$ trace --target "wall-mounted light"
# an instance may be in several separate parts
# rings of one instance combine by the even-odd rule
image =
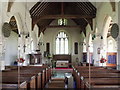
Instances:
[[[21,36],[19,33],[18,37],[20,38]]]
[[[26,40],[28,37],[29,36],[25,36]]]
[[[99,35],[96,36],[99,37],[101,39],[103,39],[103,36],[99,34]]]
[[[103,39],[103,36],[99,34],[96,36],[101,38],[99,39]],[[93,41],[96,37],[95,33],[92,37],[92,39]]]
[[[23,49],[24,47],[24,53],[25,51],[26,45],[24,43]]]
[[[29,38],[30,37],[29,32],[27,36]]]
[[[39,42],[38,45],[44,45],[44,43],[43,42]]]
[[[92,37],[92,39],[93,41],[96,37],[95,33]]]
[[[101,36],[101,39],[103,39],[103,36]]]
[[[80,42],[79,45],[86,45],[86,43],[84,42]]]

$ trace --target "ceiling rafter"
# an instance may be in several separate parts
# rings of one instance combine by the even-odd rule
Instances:
[[[91,9],[92,8],[89,8],[87,4],[85,2],[81,4],[85,7],[86,7],[87,11],[88,9],[88,11],[90,15]]]
[[[33,16],[37,16],[36,15],[39,11],[44,5],[44,3],[40,3],[39,5],[39,9],[38,7],[37,10],[34,11]]]
[[[64,25],[66,26],[60,25],[50,25],[46,26],[40,26],[40,27],[53,28],[81,28],[81,26],[79,25]]]
[[[85,15],[89,15],[88,14],[85,10],[85,9],[82,8],[81,5],[80,6],[77,2],[77,6],[78,6],[81,11],[82,9],[82,11]]]
[[[78,4],[74,4],[81,10],[81,13],[85,15],[86,13],[86,11],[85,13],[83,8],[81,8]]]
[[[47,1],[44,5],[43,3],[43,6],[40,7],[36,13],[35,16],[39,16],[42,10],[43,11],[48,5]]]
[[[83,3],[79,2],[76,3],[80,6],[80,7],[84,9],[84,12],[87,12],[85,13],[89,15],[91,13],[87,10],[89,9],[85,9],[87,8],[83,5],[84,1]]]
[[[32,15],[38,8],[39,10],[39,7],[47,0],[41,0],[41,1],[36,3],[30,10],[30,14]]]
[[[34,10],[39,6],[39,2],[38,2],[30,9],[29,13],[30,12],[31,15],[33,11]]]
[[[83,2],[87,5],[85,6],[90,9],[90,12],[94,9],[92,8],[91,7],[87,2]]]
[[[36,8],[34,9],[31,9],[30,12],[31,15],[34,16],[34,12],[35,13],[38,8],[39,10],[39,6],[40,7],[42,3],[38,2],[38,6],[36,3]],[[34,8],[35,4],[33,7]]]
[[[96,9],[93,5],[93,4],[89,2],[84,2],[85,1],[81,2],[38,2],[31,8],[30,12],[32,20],[32,31],[36,23],[39,27],[39,32],[37,33],[44,32],[46,28],[54,28],[58,27],[57,28],[61,27],[65,28],[63,27],[67,28],[71,27],[80,28],[81,25],[81,31],[84,31],[85,34],[85,27],[88,25],[86,24],[90,24],[91,28],[93,28],[93,24],[92,19],[96,17]],[[78,25],[74,26],[51,26],[50,24],[53,20],[61,18],[71,19]]]
[[[37,23],[42,19],[56,19],[63,18],[70,19],[74,19],[87,18],[94,18],[95,16],[88,15],[84,16],[86,15],[43,15],[41,16],[33,18],[37,20],[34,20],[35,25]]]
[[[47,3],[39,12],[37,16],[41,15],[42,12],[46,10],[46,9],[50,7],[50,4]]]
[[[96,14],[96,9],[94,5],[90,3],[85,3],[89,5],[88,6],[92,8],[91,12],[93,13],[91,14]]]

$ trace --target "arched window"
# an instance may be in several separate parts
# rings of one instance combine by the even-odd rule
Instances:
[[[56,37],[56,54],[68,54],[68,37],[66,33],[62,31],[63,32],[59,32]]]

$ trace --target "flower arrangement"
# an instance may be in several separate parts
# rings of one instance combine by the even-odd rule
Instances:
[[[16,60],[20,63],[24,63],[25,60],[22,58],[20,58]]]
[[[100,63],[103,63],[107,61],[106,59],[102,57],[100,60]]]

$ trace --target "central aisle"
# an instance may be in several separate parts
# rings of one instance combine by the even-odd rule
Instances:
[[[68,83],[68,81],[71,79],[68,79],[72,77],[72,69],[68,68],[69,69],[61,68],[55,68],[53,69],[52,70],[52,76],[50,81],[46,84],[46,88],[66,88],[71,87],[68,85],[71,85],[70,83],[74,84],[73,83],[73,81],[72,81]],[[72,86],[73,86],[73,85],[72,85]]]

